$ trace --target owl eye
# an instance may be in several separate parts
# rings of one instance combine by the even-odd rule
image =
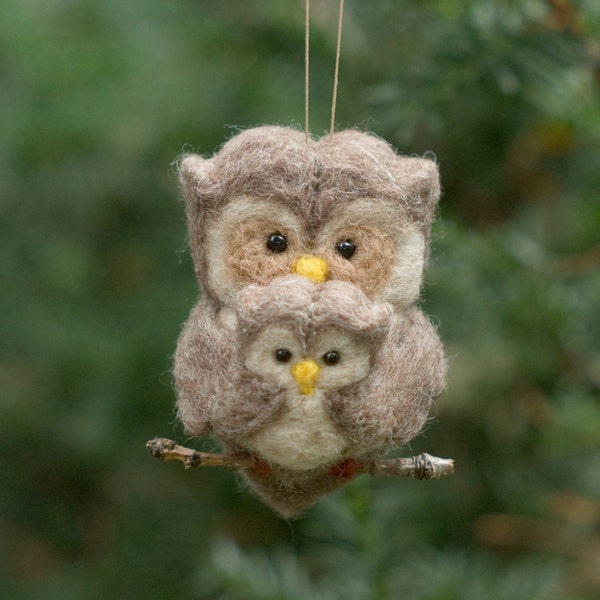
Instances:
[[[288,349],[284,348],[280,348],[275,351],[275,358],[277,362],[286,363],[290,361],[292,357],[292,354]]]
[[[326,365],[331,366],[338,364],[341,358],[338,352],[333,350],[326,352],[323,356],[323,361],[324,361]]]
[[[275,253],[280,253],[286,250],[287,246],[287,238],[279,232],[275,232],[270,235],[269,236],[266,244],[268,249]]]
[[[356,250],[355,244],[350,240],[346,239],[337,243],[336,248],[336,252],[341,256],[346,259],[350,259],[354,254]]]

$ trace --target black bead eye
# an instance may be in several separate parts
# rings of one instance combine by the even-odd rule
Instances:
[[[284,348],[280,348],[275,351],[275,358],[277,362],[286,363],[290,361],[292,357],[292,354],[288,349]]]
[[[276,232],[269,235],[268,239],[266,244],[268,249],[275,253],[280,253],[286,250],[287,246],[287,238],[279,232]]]
[[[349,260],[353,256],[356,250],[356,245],[349,239],[338,242],[336,246],[336,252],[344,258]]]
[[[341,358],[338,352],[333,350],[334,351],[329,351],[324,354],[323,357],[323,361],[324,361],[326,365],[331,366],[338,364]]]

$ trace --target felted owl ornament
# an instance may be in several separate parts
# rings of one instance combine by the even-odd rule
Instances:
[[[405,444],[418,433],[426,420],[432,401],[444,387],[445,359],[441,344],[429,322],[414,306],[398,314],[389,303],[371,300],[355,284],[332,280],[317,285],[308,278],[291,275],[276,277],[266,285],[251,284],[238,293],[225,321],[211,299],[205,298],[195,307],[180,337],[175,362],[179,415],[191,434],[211,433],[218,438],[226,453],[253,455],[256,465],[243,471],[250,485],[262,499],[284,517],[294,516],[311,505],[322,495],[346,483],[355,475],[355,463],[384,455],[390,448]]]
[[[180,335],[174,365],[179,417],[190,435],[215,434],[228,452],[250,452],[262,467],[244,472],[261,497],[283,515],[290,516],[311,505],[320,495],[344,483],[353,473],[351,466],[356,459],[382,455],[391,447],[407,443],[423,427],[431,402],[444,388],[446,364],[441,343],[428,320],[416,306],[427,258],[431,224],[439,195],[438,169],[433,160],[397,155],[389,144],[368,133],[347,130],[307,142],[303,133],[283,127],[258,127],[233,136],[211,159],[189,154],[180,163],[181,183],[187,211],[190,244],[201,295]]]

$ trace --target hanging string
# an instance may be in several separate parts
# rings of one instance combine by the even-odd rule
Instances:
[[[309,23],[310,9],[310,0],[305,0],[305,131],[306,141],[308,144],[309,138],[309,35],[310,27]]]
[[[337,37],[336,57],[335,62],[334,82],[333,91],[331,113],[330,135],[334,134],[335,116],[337,97],[338,78],[339,70],[339,65],[341,45],[341,40],[344,5],[344,0],[340,0]]]
[[[335,116],[337,100],[337,93],[339,74],[339,65],[341,49],[341,41],[344,7],[344,0],[340,0],[339,9],[335,63],[334,78],[331,113],[330,134],[334,134],[335,124]],[[305,0],[305,133],[307,144],[309,140],[309,51],[310,17],[310,0]]]

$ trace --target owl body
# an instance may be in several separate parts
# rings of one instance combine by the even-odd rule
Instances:
[[[378,456],[414,438],[425,423],[432,401],[444,388],[446,364],[442,345],[430,322],[416,306],[428,253],[430,227],[439,194],[438,168],[432,160],[397,155],[387,143],[370,134],[348,131],[309,141],[297,130],[278,127],[260,127],[237,134],[209,160],[192,154],[181,161],[180,172],[188,219],[191,252],[202,293],[179,337],[174,366],[179,416],[189,435],[213,434],[227,451],[253,453],[266,468],[244,472],[251,487],[280,514],[290,517],[351,478],[353,461]]]

